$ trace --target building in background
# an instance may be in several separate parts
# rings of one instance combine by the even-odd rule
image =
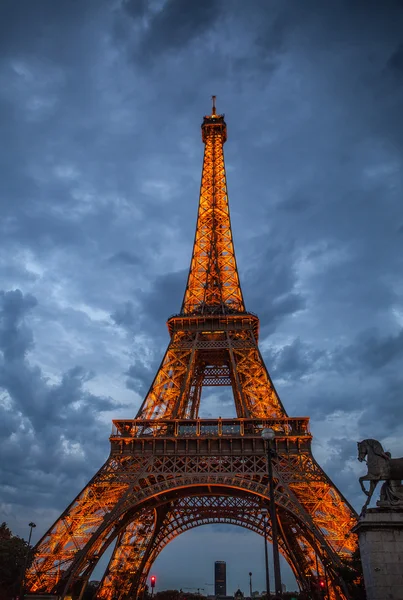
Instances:
[[[214,578],[215,588],[215,596],[226,596],[226,561],[216,561],[215,564]]]

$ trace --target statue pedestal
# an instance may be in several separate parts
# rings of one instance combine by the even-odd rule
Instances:
[[[353,532],[358,533],[361,558],[367,596],[367,600],[403,600],[403,508],[396,510],[382,508],[368,509],[365,516],[361,517],[357,525],[353,528]]]

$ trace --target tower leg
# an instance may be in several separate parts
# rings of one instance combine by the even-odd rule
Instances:
[[[97,562],[130,516],[127,512],[133,504],[133,489],[140,474],[150,461],[148,457],[111,456],[99,471],[37,544],[34,560],[27,574],[27,589],[32,593],[67,593],[77,580],[83,580],[88,569]]]
[[[114,599],[118,600],[129,596],[133,583],[138,581],[140,572],[143,564],[143,559],[148,547],[152,542],[155,532],[156,524],[156,511],[152,509],[137,512],[136,516],[119,535],[112,555],[105,573],[103,577],[97,593],[97,598],[104,600],[110,600]]]

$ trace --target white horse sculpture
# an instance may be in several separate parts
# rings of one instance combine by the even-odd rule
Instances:
[[[366,439],[358,443],[358,459],[361,463],[367,457],[367,464],[368,470],[367,474],[359,478],[360,485],[364,493],[368,496],[367,500],[362,509],[362,514],[364,514],[379,481],[386,481],[381,492],[381,499],[391,506],[395,505],[399,505],[403,506],[403,486],[400,484],[403,477],[403,458],[393,459],[388,451],[385,453],[381,444],[377,440],[371,439]],[[370,481],[369,490],[366,490],[363,483],[365,481]]]

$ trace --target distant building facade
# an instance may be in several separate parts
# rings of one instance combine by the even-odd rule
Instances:
[[[226,561],[215,561],[215,568],[214,573],[215,577],[214,579],[215,587],[215,596],[226,596]]]

